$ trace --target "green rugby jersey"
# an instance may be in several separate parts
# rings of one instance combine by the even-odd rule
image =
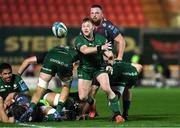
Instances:
[[[28,87],[21,77],[19,75],[13,74],[12,77],[12,79],[10,83],[5,83],[2,79],[1,77],[0,80],[0,96],[4,98],[2,99],[5,99],[9,93],[16,92],[25,92],[29,90]]]
[[[54,76],[56,73],[60,78],[64,77],[68,77],[72,76],[73,62],[77,61],[78,58],[76,50],[72,48],[66,47],[55,47],[53,48],[49,51],[44,59],[41,70],[41,72],[43,72],[50,75]]]
[[[104,37],[96,33],[94,35],[94,40],[92,41],[87,40],[83,35],[80,35],[76,37],[75,42],[75,46],[78,52],[79,56],[80,63],[79,67],[83,68],[83,69],[88,71],[90,70],[94,70],[92,69],[97,68],[105,65],[105,63],[102,56],[102,52],[96,54],[92,54],[84,55],[84,54],[80,52],[80,47],[84,45],[88,46],[89,47],[94,47],[105,44],[106,40]]]
[[[113,75],[110,75],[110,82],[111,86],[131,86],[135,85],[138,77],[138,73],[135,67],[131,65],[131,63],[124,62],[120,61],[115,61],[115,63],[113,65]]]

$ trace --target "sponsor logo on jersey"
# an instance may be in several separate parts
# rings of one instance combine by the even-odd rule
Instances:
[[[137,72],[130,72],[132,73],[128,72],[125,72],[121,74],[128,76],[137,76],[138,75]]]
[[[24,82],[20,84],[20,86],[22,90],[23,91],[28,90],[28,87],[27,86]]]
[[[5,88],[10,88],[12,86],[8,85],[4,85]]]
[[[56,64],[64,65],[64,62],[62,62],[58,60],[52,58],[51,57],[50,62],[58,63]]]
[[[114,35],[115,34],[119,31],[118,30],[116,27],[113,31]]]
[[[51,62],[61,65],[65,67],[68,67],[68,64],[65,64],[64,62],[51,58],[50,61]]]
[[[112,26],[113,25],[109,25],[108,28],[111,28]]]
[[[4,92],[6,89],[5,88],[1,88],[0,91],[0,92]]]
[[[78,77],[82,77],[83,75],[82,74],[78,74]]]

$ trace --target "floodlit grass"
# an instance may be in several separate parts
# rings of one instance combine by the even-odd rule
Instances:
[[[116,124],[115,122],[111,122],[109,121],[111,114],[111,112],[107,105],[106,98],[105,94],[103,92],[99,91],[97,95],[97,109],[100,116],[93,120],[79,121],[73,121],[51,122],[32,123],[18,124],[12,124],[0,123],[1,128],[2,127],[23,127],[21,126],[28,127],[81,127],[180,127],[180,88],[163,89],[149,88],[135,88],[132,90],[133,94],[133,100],[131,106],[131,108],[129,114],[129,121],[126,122],[122,124]]]

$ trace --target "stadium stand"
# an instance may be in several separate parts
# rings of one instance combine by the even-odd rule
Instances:
[[[161,3],[161,0],[141,0],[141,2],[145,18],[147,21],[148,26],[154,27],[158,28],[156,27],[167,27],[169,25],[168,22],[166,15],[166,14],[163,9],[163,7]]]
[[[51,25],[54,21],[60,20],[65,23],[69,26],[75,27],[80,25],[80,22],[83,17],[89,15],[89,9],[92,4],[101,4],[103,7],[107,18],[113,21],[113,23],[126,27],[142,27],[146,26],[144,15],[141,4],[141,0],[120,0],[122,1],[116,0],[111,1],[107,0],[83,0],[85,1],[77,0],[56,0],[58,1],[49,0],[43,1],[45,0],[0,0],[0,6],[1,4],[0,13],[1,17],[0,18],[0,26],[47,26]]]
[[[0,0],[0,16],[1,14],[0,21],[0,26],[41,26],[49,26],[55,21],[61,20],[61,21],[66,23],[68,26],[75,27],[79,26],[81,19],[85,16],[89,15],[89,9],[92,4],[100,4],[103,6],[106,18],[112,20],[114,24],[124,27],[158,27],[179,26],[180,12],[179,10],[180,2],[179,0],[111,0],[113,1],[107,0],[55,0],[57,1],[49,0],[45,0],[47,1],[41,0]]]
[[[180,5],[180,1],[178,0],[162,0],[162,4],[164,8],[166,15],[167,13],[167,18],[170,19],[169,24],[170,22],[170,26],[175,27],[179,27],[180,25],[180,8],[179,10]]]

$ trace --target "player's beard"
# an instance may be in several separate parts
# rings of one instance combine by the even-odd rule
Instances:
[[[101,21],[102,20],[93,20],[94,25],[96,26],[100,25]]]
[[[11,76],[7,78],[3,81],[6,83],[10,83],[12,78]]]

